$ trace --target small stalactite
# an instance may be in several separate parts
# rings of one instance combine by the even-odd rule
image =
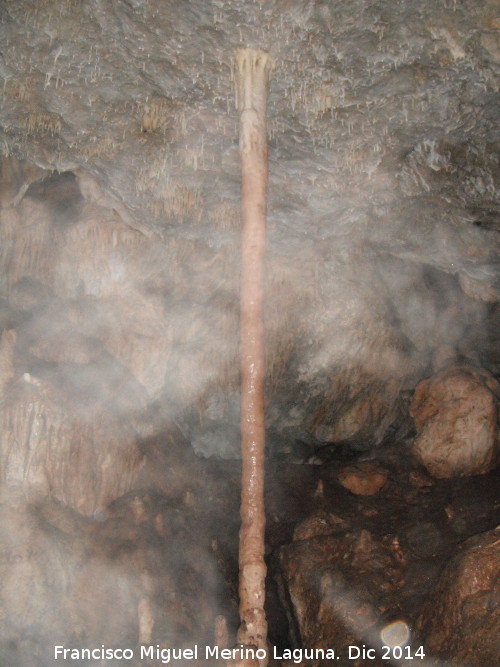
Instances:
[[[266,118],[267,92],[272,66],[270,57],[263,51],[243,48],[236,53],[234,73],[236,82],[237,107],[240,112],[240,150],[242,181],[241,190],[242,231],[241,248],[240,329],[242,475],[239,563],[240,626],[237,639],[242,646],[255,646],[267,655],[267,624],[264,607],[266,567],[264,557],[265,518],[264,503],[264,454],[265,438],[264,405],[265,359],[263,315],[264,261],[266,234],[266,204],[268,171]],[[267,659],[259,659],[260,667],[265,667]]]
[[[227,649],[229,644],[229,636],[226,617],[222,615],[218,615],[215,619],[214,640],[214,646],[216,646],[220,649]]]

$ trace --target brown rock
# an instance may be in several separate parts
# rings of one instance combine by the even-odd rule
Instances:
[[[388,476],[388,472],[375,461],[367,461],[354,465],[345,467],[338,475],[339,482],[346,488],[356,495],[374,495],[383,487],[387,480]]]
[[[395,553],[392,543],[382,544],[365,529],[358,534],[348,533],[341,535],[321,535],[308,540],[300,540],[282,548],[280,556],[281,567],[299,629],[302,645],[310,649],[334,646],[339,655],[346,656],[348,645],[360,645],[367,642],[375,646],[379,640],[379,625],[382,611],[392,610],[394,614],[400,613],[399,608],[401,596],[400,588],[404,580],[402,560]],[[317,660],[313,665],[331,665],[331,661]]]
[[[320,510],[300,522],[295,528],[293,536],[294,540],[300,540],[309,539],[316,536],[338,533],[342,533],[346,531],[348,527],[348,523],[346,521],[332,513]]]
[[[500,664],[500,574],[500,527],[467,540],[446,567],[430,600],[417,621],[417,630],[428,652],[454,666],[481,667]]]
[[[431,378],[424,380],[417,386],[412,402],[410,411],[415,421],[417,432],[413,448],[414,452],[423,464],[432,475],[439,478],[448,478],[456,476],[482,474],[487,472],[495,467],[498,453],[497,428],[497,410],[498,384],[488,372],[463,365],[453,365],[443,370]]]
[[[423,473],[419,471],[412,471],[409,475],[409,481],[412,486],[418,489],[427,489],[434,486],[435,483],[432,478]]]

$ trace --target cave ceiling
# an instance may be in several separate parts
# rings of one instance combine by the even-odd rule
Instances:
[[[4,156],[27,162],[41,169],[12,191],[11,206],[37,186],[40,174],[73,172],[84,200],[109,211],[148,242],[149,282],[133,278],[139,293],[159,289],[172,304],[173,340],[184,339],[185,351],[170,357],[170,374],[197,373],[201,363],[194,348],[205,345],[205,357],[225,358],[227,381],[218,381],[222,393],[234,383],[234,343],[223,337],[220,321],[237,313],[239,198],[238,116],[234,101],[233,60],[237,48],[252,46],[269,51],[275,63],[269,97],[268,300],[269,394],[276,397],[267,417],[277,430],[298,429],[326,442],[365,434],[359,422],[368,423],[372,440],[378,443],[397,416],[400,397],[426,373],[437,349],[451,348],[498,373],[500,363],[495,341],[500,290],[498,218],[500,14],[497,3],[480,0],[347,1],[95,0],[17,0],[0,2],[1,72],[0,146]],[[214,383],[209,391],[186,392],[194,402],[203,395],[204,411],[213,425],[222,417],[232,424],[236,400],[220,398]],[[199,329],[196,334],[180,313],[198,309]]]

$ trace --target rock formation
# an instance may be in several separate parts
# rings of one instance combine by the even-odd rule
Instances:
[[[237,110],[234,104],[234,52],[256,46],[270,55],[275,67],[268,97],[269,188],[265,294],[266,521],[267,609],[270,642],[280,650],[381,643],[381,639],[425,650],[428,661],[496,665],[500,660],[494,627],[499,607],[493,577],[495,530],[499,523],[498,406],[500,308],[498,196],[498,84],[500,16],[494,0],[390,2],[386,0],[269,0],[265,2],[202,0],[157,3],[153,0],[12,0],[0,4],[0,299],[0,567],[0,664],[36,667],[54,665],[54,641],[81,648],[109,642],[138,652],[141,641],[164,650],[217,641],[231,647],[237,632],[237,561],[240,459],[239,404],[240,181]],[[443,611],[443,628],[437,628],[429,611],[433,599]],[[478,574],[471,564],[476,556],[485,568]],[[375,667],[382,658],[358,658]],[[148,655],[144,667],[161,659]]]

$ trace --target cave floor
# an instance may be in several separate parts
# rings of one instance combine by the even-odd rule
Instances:
[[[229,646],[233,643],[238,623],[238,546],[240,465],[238,461],[199,458],[184,447],[169,447],[153,439],[145,449],[146,463],[136,489],[120,497],[95,517],[84,517],[62,503],[46,497],[30,500],[5,488],[0,503],[0,520],[4,528],[0,552],[4,569],[2,607],[9,610],[0,640],[1,663],[42,667],[53,664],[53,644],[130,646],[137,651],[138,643],[165,646],[213,645],[216,615],[226,617]],[[341,485],[338,476],[346,463],[334,460],[322,465],[291,464],[284,459],[269,459],[266,471],[266,548],[268,568],[267,609],[270,642],[279,651],[309,646],[318,618],[334,647],[348,640],[335,625],[335,610],[321,610],[320,588],[330,584],[338,572],[359,598],[369,590],[371,608],[385,624],[402,618],[411,629],[446,565],[461,543],[500,524],[500,468],[482,476],[435,481],[402,454],[386,451],[382,462],[388,473],[386,484],[373,496],[356,495]],[[304,618],[297,617],[297,595],[302,597],[308,615],[308,637],[303,634]],[[309,590],[305,574],[321,584]],[[379,665],[374,660],[359,664]]]
[[[270,642],[281,648],[300,644],[299,634],[294,624],[294,615],[283,591],[287,584],[280,569],[280,552],[285,545],[299,538],[317,540],[330,534],[337,535],[347,532],[359,536],[368,533],[375,543],[389,546],[402,575],[390,590],[380,590],[379,608],[385,610],[387,619],[402,618],[411,626],[433,589],[443,568],[461,543],[471,536],[488,531],[500,524],[500,468],[486,475],[445,480],[432,479],[421,469],[392,456],[392,463],[384,462],[389,472],[388,481],[377,494],[370,496],[355,495],[338,483],[338,475],[344,464],[335,461],[322,465],[303,465],[274,460],[268,461],[266,480],[268,579],[267,606]],[[231,590],[236,601],[237,583],[237,519],[235,506],[230,531],[227,520],[222,525],[222,536],[217,540]],[[238,485],[239,463],[207,460],[205,464],[213,477],[232,480],[233,494]],[[359,577],[370,577],[371,573],[360,568]]]

